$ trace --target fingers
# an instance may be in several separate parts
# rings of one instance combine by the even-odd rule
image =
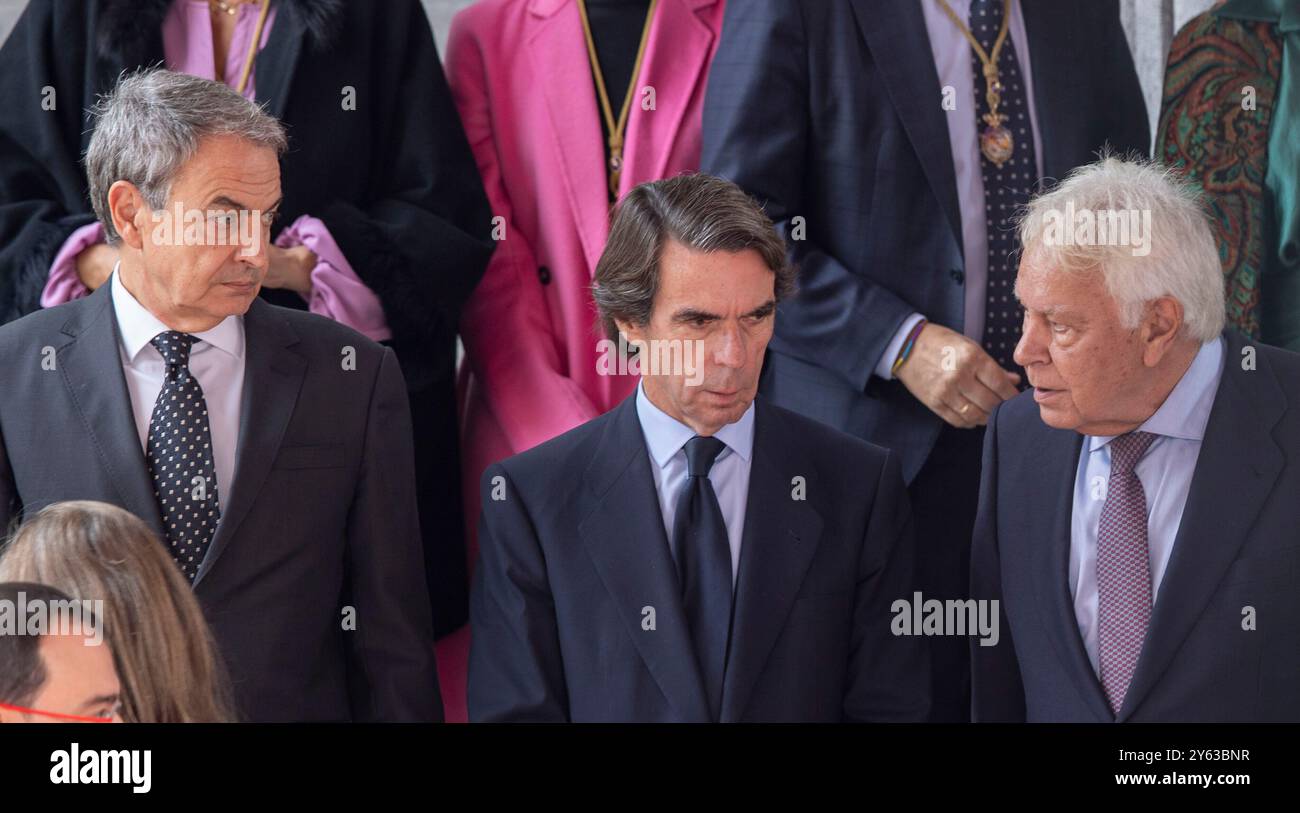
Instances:
[[[984,353],[979,364],[974,365],[975,378],[985,387],[997,395],[1000,401],[1012,398],[1019,394],[1017,386],[1020,381],[1020,375],[1001,368],[991,357]]]
[[[952,426],[959,428],[971,428],[987,423],[988,414],[976,404],[958,393],[952,395],[932,406],[932,410]]]
[[[958,393],[960,397],[971,403],[986,416],[990,414],[997,405],[1005,399],[1000,393],[987,387],[979,378],[975,377],[958,385]]]
[[[957,410],[953,409],[942,402],[940,402],[930,405],[931,410],[947,423],[956,428],[971,428],[972,424]]]

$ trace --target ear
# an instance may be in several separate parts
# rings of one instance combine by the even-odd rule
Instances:
[[[1143,346],[1143,362],[1148,367],[1156,367],[1177,341],[1183,326],[1183,307],[1179,301],[1169,296],[1163,296],[1148,303],[1140,333]]]
[[[151,212],[138,188],[128,181],[118,180],[111,185],[108,194],[108,202],[109,214],[114,227],[122,239],[123,243],[137,250],[142,250],[146,232],[149,227]]]
[[[644,328],[616,318],[615,324],[619,331],[629,344],[635,341],[639,341],[644,340],[643,332]]]

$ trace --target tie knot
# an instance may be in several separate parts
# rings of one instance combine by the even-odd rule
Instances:
[[[154,337],[150,342],[158,351],[168,365],[187,368],[192,345],[195,340],[194,335],[173,331],[165,331]]]
[[[1110,443],[1111,451],[1111,467],[1112,473],[1128,474],[1132,472],[1138,462],[1146,452],[1157,435],[1148,432],[1134,431],[1113,438]]]
[[[692,477],[706,477],[716,459],[725,447],[724,443],[715,437],[695,436],[686,442],[685,449],[688,467],[688,475]]]

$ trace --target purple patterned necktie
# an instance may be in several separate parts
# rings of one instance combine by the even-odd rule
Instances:
[[[1111,469],[1098,531],[1097,559],[1099,662],[1101,683],[1112,711],[1118,714],[1135,670],[1150,621],[1152,606],[1152,588],[1148,550],[1147,507],[1144,489],[1133,469],[1157,436],[1146,432],[1130,432],[1110,440]]]

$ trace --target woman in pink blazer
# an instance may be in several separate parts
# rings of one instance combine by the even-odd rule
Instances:
[[[590,285],[607,237],[611,196],[606,132],[578,0],[482,0],[459,13],[452,24],[447,52],[447,75],[489,197],[498,243],[490,265],[463,313],[460,327],[467,357],[460,371],[463,478],[467,517],[478,517],[478,482],[488,464],[537,445],[609,410],[635,389],[636,376],[606,374]],[[642,65],[630,83],[615,70],[607,91],[614,119],[618,119],[628,88],[632,86],[617,194],[619,199],[636,184],[698,169],[701,146],[701,114],[709,66],[721,32],[724,0],[656,0],[651,9]],[[585,0],[603,80],[619,62],[631,69],[650,3],[632,0]],[[439,659],[447,720],[464,719],[464,666],[468,633],[466,629],[440,641]],[[467,522],[470,567],[476,558],[475,522]]]

